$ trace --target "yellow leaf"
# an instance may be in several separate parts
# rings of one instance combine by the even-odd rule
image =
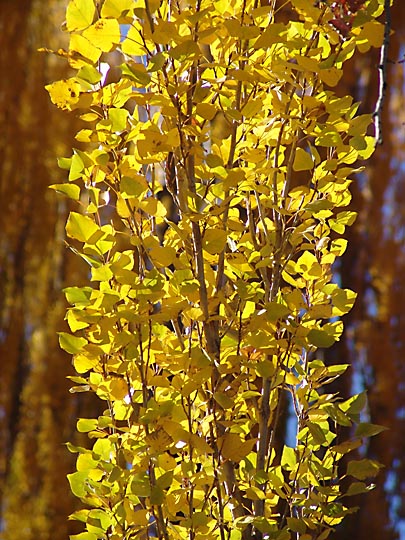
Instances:
[[[241,158],[251,163],[257,164],[266,159],[266,154],[264,149],[260,147],[258,148],[248,148],[242,153]]]
[[[298,56],[296,59],[297,63],[303,70],[312,72],[317,73],[319,70],[319,63],[316,59],[303,56]]]
[[[382,45],[384,36],[384,25],[377,21],[371,21],[365,23],[356,39],[356,44],[360,52],[363,53],[367,52],[371,47],[379,47]]]
[[[235,403],[234,399],[230,398],[226,393],[219,392],[215,392],[214,397],[215,401],[224,409],[233,409],[235,405]]]
[[[258,488],[254,486],[250,486],[246,491],[246,495],[249,499],[250,500],[263,500],[266,498],[265,493]]]
[[[230,19],[225,19],[224,24],[230,36],[241,39],[246,40],[252,39],[258,37],[260,33],[260,29],[256,26],[251,26],[243,25],[236,19]]]
[[[212,228],[205,231],[203,242],[203,249],[209,253],[213,255],[221,252],[225,247],[227,240],[228,233],[225,230]]]
[[[353,136],[359,136],[364,137],[364,135],[367,131],[368,128],[372,122],[372,114],[364,114],[356,117],[350,120],[350,126],[348,130],[348,135]]]
[[[90,142],[93,140],[98,140],[96,139],[92,139],[94,136],[94,132],[91,130],[87,129],[83,129],[78,132],[75,137],[76,140],[82,142]],[[88,209],[89,213],[90,212],[92,210]]]
[[[98,267],[93,267],[91,270],[91,281],[108,281],[113,278],[114,275],[110,268],[110,266],[106,264],[105,264]]]
[[[226,259],[226,266],[232,270],[236,271],[240,273],[254,273],[254,269],[248,262],[245,256],[241,253],[228,253]]]
[[[130,97],[132,93],[131,85],[131,81],[124,79],[115,84],[109,84],[103,87],[100,93],[102,95],[101,100],[101,104],[109,106],[114,106],[118,108],[122,107],[126,103]]]
[[[279,43],[281,40],[281,35],[286,32],[286,26],[282,23],[273,23],[268,25],[264,31],[256,41],[254,45],[255,49],[263,48],[264,49],[270,48],[274,43]]]
[[[296,271],[300,273],[305,279],[312,280],[322,275],[322,268],[314,254],[306,250],[299,258],[296,263]]]
[[[201,308],[197,306],[195,307],[191,307],[184,310],[183,313],[187,314],[188,317],[193,320],[199,321],[203,321],[204,319],[204,314]]]
[[[170,50],[170,56],[177,60],[182,60],[186,58],[189,59],[198,58],[201,54],[199,47],[195,41],[191,40],[186,40]]]
[[[162,452],[168,449],[172,445],[173,441],[172,437],[161,427],[152,432],[146,436],[146,441],[154,452]]]
[[[130,217],[131,217],[131,207],[128,207],[128,206],[126,202],[122,196],[119,196],[117,200],[116,206],[117,214],[121,217],[126,219]]]
[[[80,119],[86,122],[92,122],[99,119],[99,115],[95,113],[86,113],[82,115],[81,114]]]
[[[120,28],[117,19],[99,19],[99,20],[83,32],[83,36],[89,40],[94,46],[99,48],[104,52],[109,52],[113,47],[115,45],[120,43]]]
[[[68,236],[82,242],[88,242],[93,235],[100,229],[96,224],[90,217],[80,214],[76,212],[71,212],[68,219],[66,226],[66,231]]]
[[[176,23],[159,19],[158,24],[154,26],[153,36],[153,40],[157,43],[167,45],[172,42],[174,36],[178,34],[178,28]]]
[[[267,304],[266,305],[266,315],[268,319],[268,320],[273,321],[278,321],[277,320],[287,316],[290,312],[290,310],[286,305],[276,302],[278,301],[274,301]]]
[[[88,357],[82,354],[76,354],[73,360],[73,364],[76,371],[81,374],[84,373],[97,366],[98,362],[98,358],[94,358]]]
[[[80,311],[78,314],[77,310],[70,309],[67,314],[66,318],[70,329],[73,332],[83,329],[89,326],[89,324],[85,322],[82,321],[80,317]]]
[[[147,198],[139,203],[139,207],[150,215],[158,218],[162,218],[166,216],[167,212],[165,207],[162,202],[152,198]]]
[[[139,155],[141,159],[147,158],[151,159],[151,162],[156,161],[161,161],[164,155],[163,153],[171,149],[167,144],[167,136],[161,133],[156,129],[147,129],[142,131],[140,136],[137,141],[137,148]]]
[[[73,78],[61,80],[46,86],[46,90],[49,92],[51,100],[56,106],[62,109],[66,110],[70,110],[72,105],[78,102],[80,95],[81,85]]]
[[[346,250],[348,242],[347,240],[342,238],[337,238],[339,239],[334,240],[331,242],[330,251],[332,253],[336,256],[341,256]]]
[[[234,168],[235,169],[226,170],[227,176],[224,181],[224,186],[225,188],[236,187],[246,179],[246,177],[245,172],[241,169]]]
[[[138,526],[147,527],[149,523],[149,514],[147,510],[143,509],[140,510],[137,510],[129,513],[128,514],[127,509],[125,514],[128,521],[129,520],[130,520],[131,526]]]
[[[242,110],[242,115],[246,118],[251,118],[257,114],[257,113],[263,109],[263,98],[259,98],[254,100],[253,99],[249,100]]]
[[[147,86],[150,82],[150,75],[147,70],[145,66],[141,63],[131,62],[130,65],[123,64],[121,67],[122,71],[122,76],[128,78],[132,81],[143,87]]]
[[[294,386],[300,383],[301,382],[299,378],[294,375],[294,374],[289,372],[289,373],[286,374],[285,380],[286,384],[292,385]]]
[[[151,259],[157,266],[166,267],[170,265],[175,261],[176,257],[176,250],[171,247],[160,247],[160,246],[150,250],[149,255]]]
[[[334,67],[319,70],[318,74],[321,81],[328,85],[329,86],[333,87],[337,85],[341,78],[343,74],[343,71],[338,69]]]
[[[133,410],[132,406],[127,404],[123,401],[115,401],[113,405],[113,413],[115,420],[123,420],[128,421],[132,414]],[[101,395],[100,395],[101,399],[107,399]]]
[[[196,105],[196,114],[200,116],[206,120],[212,120],[216,114],[217,113],[217,109],[213,104],[207,103],[200,103]]]
[[[375,141],[374,137],[370,136],[365,136],[364,138],[365,148],[361,150],[359,150],[359,154],[362,159],[368,159],[373,153],[375,149]]]
[[[70,62],[71,66],[78,69],[89,64],[87,62],[79,57],[90,60],[91,63],[95,64],[101,56],[101,50],[95,46],[87,39],[81,35],[77,34],[72,34],[70,38],[70,42],[69,47],[71,51],[76,51],[80,56],[75,56],[71,58]]]
[[[322,328],[314,328],[309,331],[307,335],[308,342],[318,348],[327,348],[333,345],[339,339],[338,335],[332,333],[334,329],[327,329],[326,325]]]
[[[311,154],[307,152],[301,148],[297,148],[294,160],[293,167],[294,171],[298,171],[311,170],[314,166],[314,162]]]
[[[214,453],[212,449],[205,440],[204,438],[199,436],[195,434],[191,434],[190,437],[190,445],[191,445],[201,454],[209,454]]]
[[[69,32],[86,28],[92,24],[95,13],[95,6],[93,0],[70,0],[67,8],[66,17],[66,25]]]
[[[114,377],[106,384],[109,388],[109,398],[112,400],[122,400],[128,393],[128,386],[125,380],[121,378]]]
[[[116,108],[111,108],[108,112],[109,119],[112,123],[112,130],[115,132],[120,132],[125,130],[127,124],[127,120],[129,113],[126,109]]]
[[[75,184],[71,183],[63,183],[61,184],[54,184],[49,186],[49,188],[54,190],[58,193],[60,193],[74,200],[79,200],[80,198],[80,187]]]
[[[302,288],[305,286],[305,282],[300,278],[296,279],[289,274],[289,273],[284,270],[282,274],[283,279],[289,284],[293,286],[293,287]]]
[[[148,184],[144,177],[140,175],[136,175],[131,177],[123,176],[120,183],[120,193],[123,199],[127,199],[133,197],[138,198],[146,192],[149,188]]]
[[[166,137],[167,137],[166,143],[169,147],[176,148],[180,145],[180,139],[179,135],[178,130],[177,128],[173,128],[166,133]]]
[[[166,471],[174,470],[176,467],[177,463],[175,458],[169,454],[165,453],[158,456],[158,466]]]
[[[70,334],[63,332],[58,332],[59,340],[59,344],[61,348],[70,354],[75,354],[79,353],[88,342],[85,338],[74,336]]]
[[[123,14],[129,12],[134,6],[133,0],[105,0],[102,6],[101,11],[101,16],[106,18],[110,17],[115,19],[119,18]]]
[[[133,57],[145,55],[146,51],[142,40],[140,36],[140,33],[136,27],[131,26],[126,37],[123,42],[121,48],[123,53],[129,56],[133,56]]]
[[[257,440],[258,439],[251,439],[243,441],[239,434],[233,433],[227,433],[227,434],[219,438],[218,445],[221,453],[224,458],[235,462],[239,462],[250,453]]]

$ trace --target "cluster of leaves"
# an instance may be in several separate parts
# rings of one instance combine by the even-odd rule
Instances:
[[[73,515],[87,527],[75,540],[148,538],[171,539],[325,539],[350,510],[345,503],[347,496],[367,491],[380,464],[369,460],[347,460],[345,456],[383,428],[359,421],[366,399],[363,393],[344,401],[324,388],[347,369],[347,365],[326,366],[315,350],[335,344],[344,329],[339,317],[350,311],[356,296],[333,281],[331,267],[346,249],[345,228],[353,223],[349,187],[359,159],[367,159],[374,150],[374,138],[367,134],[371,115],[357,115],[358,106],[350,96],[338,97],[333,90],[341,78],[344,61],[381,43],[384,27],[375,19],[383,13],[382,0],[362,1],[352,16],[350,33],[344,38],[334,29],[335,8],[330,3],[299,0],[261,4],[252,0],[193,0],[185,2],[146,0],[69,0],[65,27],[71,36],[68,51],[60,50],[77,74],[47,86],[53,102],[62,109],[78,111],[86,125],[75,138],[88,146],[59,161],[70,181],[51,187],[78,202],[78,211],[71,212],[65,229],[74,250],[90,266],[89,286],[67,288],[69,333],[60,333],[60,346],[73,355],[75,392],[94,391],[107,405],[102,417],[78,420],[78,430],[96,441],[91,449],[69,447],[78,454],[77,471],[68,476],[72,490],[88,506]],[[287,399],[296,418],[295,446],[280,445],[280,419]],[[353,434],[350,440],[336,440],[339,431]]]

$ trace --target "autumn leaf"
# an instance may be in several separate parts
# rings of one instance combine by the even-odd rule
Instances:
[[[71,32],[77,30],[81,30],[91,25],[95,16],[96,10],[93,0],[69,0],[69,1],[66,13],[66,19],[67,29]]]

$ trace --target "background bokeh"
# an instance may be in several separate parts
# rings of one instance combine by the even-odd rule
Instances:
[[[76,531],[75,524],[66,519],[78,504],[70,493],[65,475],[74,469],[74,457],[66,448],[65,441],[84,444],[75,432],[76,417],[92,417],[103,405],[85,394],[69,394],[67,375],[74,375],[69,356],[59,349],[56,331],[65,330],[62,287],[85,282],[87,269],[64,245],[64,225],[69,209],[66,202],[46,187],[63,179],[63,172],[56,167],[56,157],[70,154],[79,123],[75,114],[64,114],[51,105],[43,85],[69,75],[66,63],[62,58],[36,51],[40,46],[56,50],[64,45],[65,37],[60,29],[67,0],[0,0],[0,389],[0,540],[63,540]],[[368,389],[370,421],[390,428],[361,450],[385,465],[374,491],[354,501],[360,508],[359,512],[348,518],[333,536],[337,539],[376,540],[405,539],[405,99],[405,0],[395,0],[392,10],[393,33],[390,44],[387,77],[387,95],[383,116],[384,142],[352,184],[353,209],[360,213],[355,225],[345,233],[350,245],[335,275],[344,286],[357,291],[359,296],[354,309],[345,319],[346,329],[344,340],[325,353],[326,360],[353,364],[349,375],[332,390],[346,395]],[[338,90],[342,95],[351,93],[361,104],[360,112],[373,112],[378,94],[378,75],[379,51],[372,51],[349,62]]]

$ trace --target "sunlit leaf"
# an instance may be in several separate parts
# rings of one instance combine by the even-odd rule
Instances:
[[[108,52],[116,45],[120,43],[120,29],[117,19],[112,19],[101,18],[83,32],[83,36],[96,47],[104,52]]]
[[[118,19],[122,14],[130,12],[130,10],[134,8],[133,0],[105,0],[102,5],[101,12],[101,16],[106,18],[110,17],[114,19]]]
[[[76,310],[70,309],[72,310],[69,310],[66,317],[70,330],[74,333],[85,328],[89,326],[89,324],[88,323],[83,321],[80,315],[81,311],[82,310]]]
[[[147,436],[146,440],[149,445],[154,452],[162,452],[168,449],[172,445],[173,441],[172,437],[162,428],[158,428],[158,429],[152,432]]]
[[[96,11],[95,5],[93,0],[70,0],[67,8],[66,15],[66,21],[67,29],[70,31],[80,30],[85,28],[92,24]]]
[[[97,420],[95,419],[79,419],[77,422],[77,428],[79,432],[88,432],[92,430],[97,428]]]
[[[308,251],[305,251],[298,259],[296,263],[296,270],[301,273],[305,279],[313,279],[322,276],[322,269],[315,255]]]
[[[58,81],[46,86],[46,90],[49,92],[52,102],[60,108],[70,110],[71,106],[78,102],[79,100],[81,88],[80,84],[73,78]]]
[[[167,267],[171,265],[175,261],[177,254],[176,250],[171,247],[154,247],[149,253],[151,258],[158,266],[163,267]]]
[[[80,214],[76,212],[71,212],[68,219],[66,227],[66,231],[69,237],[70,237],[83,242],[87,242],[99,229],[99,228],[92,219],[87,216]]]
[[[198,103],[196,107],[196,114],[207,120],[212,120],[217,113],[218,112],[216,107],[212,104],[208,103]]]
[[[356,44],[361,52],[367,52],[370,47],[379,47],[382,45],[384,36],[384,26],[381,22],[377,21],[369,21],[364,24],[359,33],[356,37]]]
[[[326,84],[331,87],[333,87],[337,85],[341,78],[343,74],[343,71],[335,67],[329,67],[331,68],[326,68],[319,70],[318,74],[321,80]]]
[[[123,53],[133,57],[145,55],[146,52],[145,47],[139,33],[138,29],[133,26],[131,26],[128,32],[126,37],[123,41],[121,48]]]
[[[58,193],[62,194],[74,200],[79,200],[80,196],[80,188],[79,186],[75,184],[70,183],[68,184],[54,184],[49,186],[50,188],[54,190]]]
[[[73,360],[73,364],[75,368],[75,370],[79,373],[84,373],[95,367],[96,367],[99,362],[97,358],[93,358],[86,356],[82,354],[76,354]]]
[[[220,253],[225,247],[228,235],[227,231],[220,229],[210,229],[205,232],[203,240],[203,247],[208,253],[213,254]]]
[[[67,475],[71,490],[74,495],[80,498],[86,496],[85,482],[88,477],[88,471],[80,471]]]
[[[86,344],[87,344],[87,340],[85,338],[73,336],[73,335],[63,332],[58,332],[59,339],[59,343],[62,349],[71,354],[75,354],[81,351]]]
[[[286,446],[284,446],[283,449],[281,461],[281,465],[285,468],[289,470],[295,470],[297,462],[296,452],[294,448]]]
[[[127,124],[127,120],[129,113],[126,109],[111,108],[108,113],[109,118],[112,122],[112,127],[113,131],[122,131],[126,128]]]
[[[144,177],[140,175],[137,175],[132,177],[123,176],[120,183],[121,191],[121,195],[124,199],[132,197],[138,198],[139,197],[148,190],[148,185]]]
[[[297,148],[293,164],[293,169],[296,171],[311,170],[314,166],[314,162],[312,157],[310,153],[306,152],[303,148]]]
[[[244,442],[239,435],[235,433],[229,433],[219,439],[218,445],[222,454],[224,458],[236,462],[240,461],[249,454],[253,447],[256,443],[256,439],[251,439]]]
[[[80,69],[77,75],[77,78],[85,81],[93,85],[97,84],[102,79],[102,74],[93,66],[87,64]],[[93,120],[94,120],[100,117],[95,114],[92,114]]]
[[[78,34],[73,34],[70,39],[69,47],[71,51],[74,51],[78,53],[71,62],[72,66],[77,69],[81,69],[88,66],[90,61],[90,63],[94,64],[97,62],[101,55],[101,49],[97,47],[88,39],[82,35]]]
[[[93,290],[91,287],[68,287],[63,290],[65,294],[67,300],[70,304],[78,306],[83,306],[91,304],[90,298]]]

